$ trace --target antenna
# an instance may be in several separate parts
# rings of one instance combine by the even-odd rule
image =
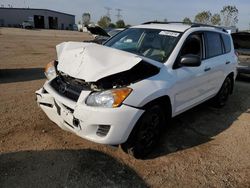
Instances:
[[[117,20],[121,20],[122,16],[121,13],[122,9],[118,9],[120,8],[116,9],[117,11],[117,16],[116,14]]]
[[[110,18],[111,15],[110,12],[112,9],[109,7],[105,7],[106,11],[107,11],[106,16]]]

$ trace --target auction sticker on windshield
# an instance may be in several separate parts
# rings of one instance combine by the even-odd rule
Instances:
[[[172,32],[166,31],[162,31],[158,34],[161,35],[165,35],[174,37],[178,37],[180,33]]]

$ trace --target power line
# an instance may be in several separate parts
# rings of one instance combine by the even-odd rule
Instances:
[[[107,11],[106,16],[110,18],[111,17],[111,13],[109,12],[113,9],[109,7],[105,7],[106,11]]]
[[[117,11],[117,16],[116,14],[117,20],[121,20],[122,16],[121,13],[122,9],[118,9],[120,8],[116,9]]]

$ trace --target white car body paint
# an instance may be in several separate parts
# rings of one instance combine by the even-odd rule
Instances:
[[[203,59],[201,65],[197,67],[181,67],[177,69],[172,68],[182,47],[188,36],[193,33],[201,31],[204,32],[210,31],[225,34],[224,32],[214,28],[208,27],[198,27],[190,28],[190,26],[178,24],[148,24],[133,27],[131,28],[144,28],[164,30],[180,32],[184,32],[166,62],[160,63],[150,59],[112,48],[89,43],[83,43],[71,42],[63,43],[57,46],[58,63],[58,70],[74,78],[85,80],[87,82],[94,82],[104,77],[125,71],[130,69],[143,60],[158,67],[160,70],[158,74],[131,84],[127,86],[133,89],[130,95],[125,99],[120,107],[116,108],[108,108],[87,106],[85,102],[91,91],[82,91],[76,103],[75,102],[61,95],[50,86],[51,80],[47,81],[42,88],[36,92],[38,104],[45,103],[52,106],[40,105],[40,106],[50,119],[57,124],[63,129],[73,132],[81,137],[98,143],[107,144],[120,144],[126,141],[136,123],[145,110],[142,107],[151,101],[163,96],[168,96],[170,100],[172,111],[171,116],[173,117],[215,96],[218,92],[227,76],[233,72],[235,80],[237,74],[236,70],[237,62],[237,58],[234,53],[234,48],[231,40],[231,52],[207,59]],[[102,138],[96,134],[99,125],[110,125],[111,127],[107,135]],[[74,117],[80,120],[80,128],[72,126]],[[55,103],[60,106],[62,113],[58,114]],[[171,33],[174,36],[178,34]],[[68,110],[69,107],[73,112]],[[209,72],[205,70],[209,68]],[[164,33],[169,35],[170,33]]]

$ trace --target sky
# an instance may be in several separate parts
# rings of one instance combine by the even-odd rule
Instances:
[[[123,19],[127,24],[134,25],[142,23],[148,21],[156,20],[163,21],[165,18],[169,21],[182,21],[184,17],[189,17],[192,21],[197,13],[205,10],[205,11],[209,10],[212,14],[219,13],[223,6],[228,5],[234,5],[238,8],[239,12],[239,20],[237,27],[241,29],[250,29],[250,0],[123,0],[125,1],[119,0],[0,0],[0,5],[8,6],[10,3],[13,7],[18,8],[28,7],[31,8],[41,8],[50,9],[76,15],[76,23],[81,20],[82,13],[87,12],[91,14],[91,21],[96,22],[100,19],[100,17],[107,13],[105,7],[109,7],[112,8],[111,12],[111,18],[112,22],[116,22],[117,8],[122,9],[121,14]]]

